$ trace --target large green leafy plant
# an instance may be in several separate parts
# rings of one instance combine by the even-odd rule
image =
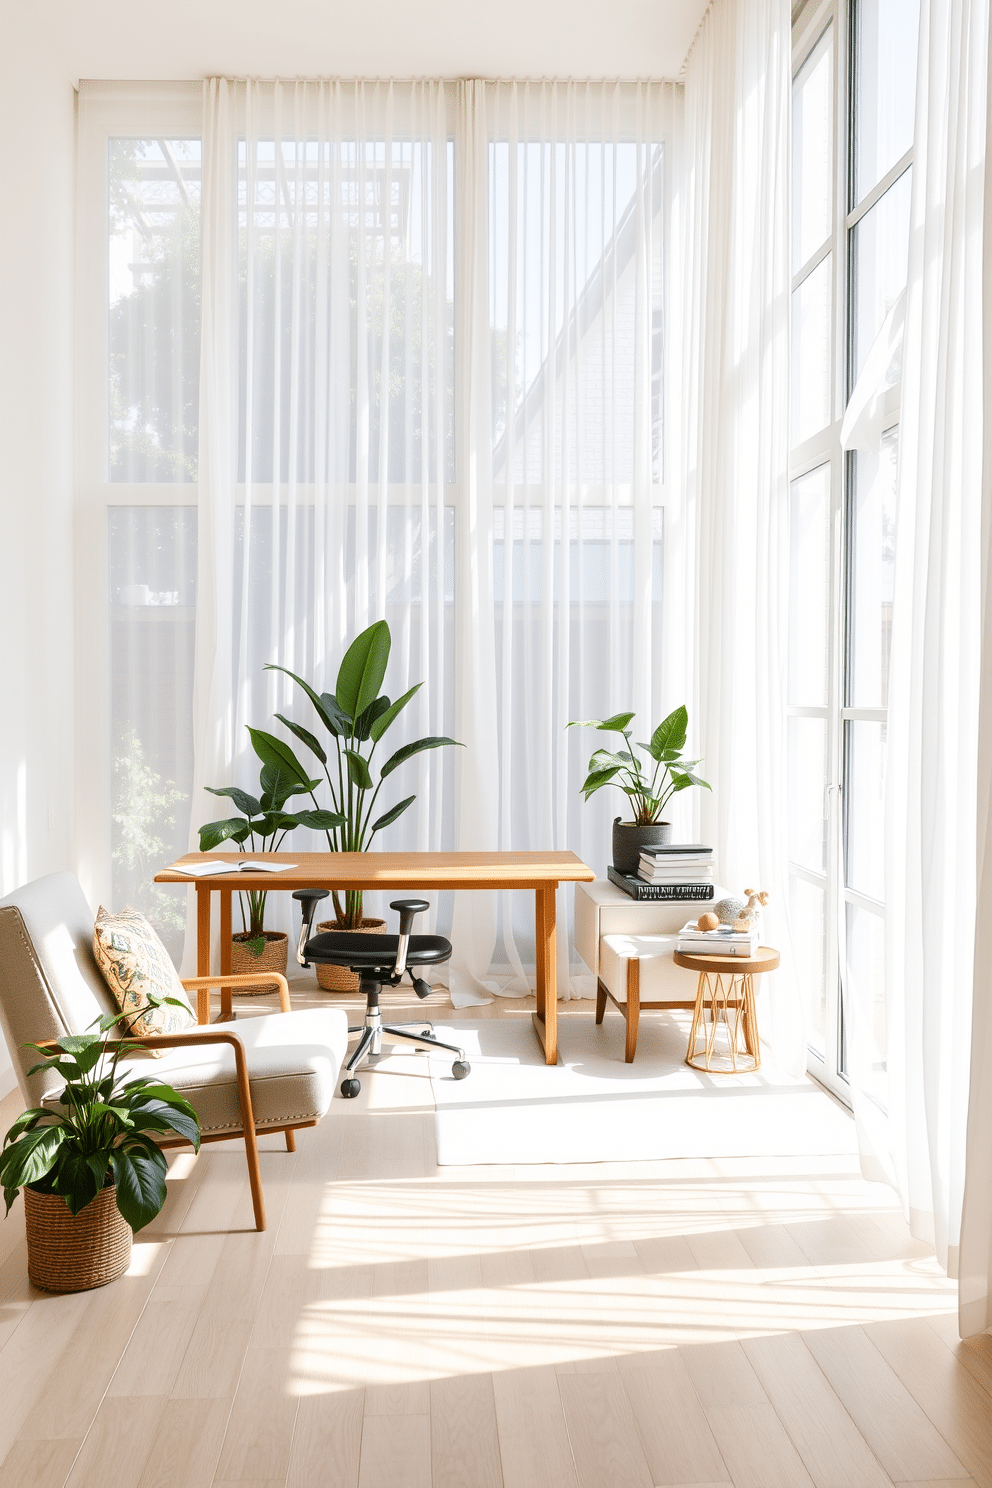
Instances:
[[[327,748],[312,731],[280,714],[275,715],[315,756],[322,767],[333,811],[339,821],[325,828],[329,846],[336,851],[355,852],[367,850],[376,833],[395,822],[417,798],[410,795],[376,816],[380,792],[387,779],[408,760],[422,752],[458,742],[447,736],[427,736],[401,746],[373,774],[373,760],[380,741],[423,684],[417,683],[394,702],[381,692],[392,642],[388,625],[384,620],[373,623],[354,640],[341,662],[334,693],[318,693],[302,678],[280,666],[306,694],[330,740]],[[343,897],[333,894],[338,928],[351,929],[362,923],[363,892],[350,890]]]
[[[665,718],[654,731],[649,743],[634,744],[630,730],[635,714],[630,712],[619,713],[605,720],[569,723],[567,727],[591,727],[603,732],[617,734],[624,739],[627,748],[598,748],[591,757],[582,790],[586,801],[598,790],[609,784],[616,785],[629,799],[635,825],[645,826],[657,823],[672,796],[692,786],[711,789],[710,785],[693,772],[700,761],[684,758],[688,724],[687,708],[682,705]],[[635,753],[635,748],[645,751],[652,763],[646,765]]]
[[[320,782],[319,778],[311,779],[287,744],[275,736],[249,726],[248,730],[254,750],[260,761],[260,793],[258,798],[237,787],[206,788],[213,794],[230,798],[243,814],[206,824],[199,829],[200,851],[212,851],[225,841],[247,844],[252,852],[278,851],[287,834],[299,825],[326,831],[340,827],[344,821],[342,814],[317,808],[293,812],[285,811],[286,802],[294,795],[312,794]],[[261,955],[265,947],[264,918],[267,895],[264,891],[250,890],[239,896],[244,931],[249,937],[245,947],[255,956]]]
[[[121,1057],[141,1045],[125,1037],[136,1018],[145,1015],[145,1007],[138,1012],[102,1016],[92,1032],[58,1038],[54,1050],[40,1044],[29,1045],[44,1057],[29,1073],[50,1069],[66,1079],[58,1106],[26,1110],[7,1132],[0,1158],[0,1176],[7,1213],[22,1186],[61,1196],[74,1216],[86,1207],[112,1178],[119,1212],[136,1233],[159,1213],[165,1201],[167,1162],[154,1134],[175,1133],[199,1149],[200,1129],[195,1110],[172,1087],[150,1076],[124,1078],[118,1070]],[[151,996],[147,999],[154,1007],[168,1002],[181,1007],[177,998]],[[111,1029],[126,1022],[123,1038],[109,1038]]]

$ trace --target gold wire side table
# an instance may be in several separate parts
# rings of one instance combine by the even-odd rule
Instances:
[[[767,947],[759,947],[753,957],[716,956],[674,952],[674,964],[698,973],[697,991],[685,1063],[695,1068],[714,1073],[749,1072],[760,1068],[761,1058],[755,1000],[754,977],[777,968],[780,962],[779,952]],[[726,1050],[718,1048],[717,1037],[721,1023],[726,1029]]]

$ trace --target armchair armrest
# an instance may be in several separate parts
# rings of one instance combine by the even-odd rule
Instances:
[[[199,1024],[208,1024],[210,1009],[209,988],[219,986],[257,985],[261,982],[270,982],[278,988],[281,1012],[288,1012],[292,1010],[287,979],[283,974],[262,970],[257,973],[234,973],[181,979],[184,989],[198,991],[197,1008],[197,1020]]]

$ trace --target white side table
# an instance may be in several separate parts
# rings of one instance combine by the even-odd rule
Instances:
[[[597,1023],[602,1023],[608,1001],[620,1010],[626,1021],[625,1061],[634,1061],[641,1009],[694,1009],[696,992],[688,975],[676,965],[673,957],[680,929],[690,919],[694,920],[726,892],[715,886],[713,900],[636,901],[608,880],[597,880],[589,884],[577,884],[575,898],[575,949],[597,979]]]

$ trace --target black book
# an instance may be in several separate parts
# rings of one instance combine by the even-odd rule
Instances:
[[[713,849],[702,844],[673,844],[661,846],[646,846],[640,849],[642,855],[647,856],[661,860],[672,857],[687,856],[699,857],[712,855]]]
[[[650,901],[706,901],[714,898],[714,885],[710,883],[700,883],[656,884],[647,882],[637,876],[621,873],[611,865],[607,870],[609,880],[635,900]]]

